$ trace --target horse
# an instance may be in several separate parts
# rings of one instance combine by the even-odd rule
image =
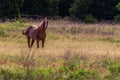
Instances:
[[[36,39],[37,44],[37,48],[39,48],[39,42],[41,39],[42,43],[42,48],[44,48],[44,46],[46,35],[46,30],[48,26],[48,19],[46,18],[44,18],[40,24],[41,25],[32,25],[27,28],[24,30],[22,32],[23,35],[26,35],[28,44],[28,48],[32,48],[33,45]],[[32,38],[32,42],[31,40]]]

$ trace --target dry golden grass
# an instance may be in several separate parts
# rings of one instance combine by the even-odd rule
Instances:
[[[46,55],[50,56],[61,56],[65,55],[68,51],[72,54],[85,54],[88,58],[93,59],[94,59],[99,55],[105,55],[109,56],[114,59],[115,58],[119,56],[120,56],[120,41],[119,43],[120,37],[120,25],[116,24],[99,23],[95,24],[86,24],[75,22],[68,21],[62,20],[51,20],[50,19],[49,24],[47,31],[47,36],[44,50],[40,47],[38,50],[36,47],[36,43],[34,43],[34,46],[31,51],[34,52],[34,56]],[[0,55],[13,55],[11,56],[17,55],[26,54],[24,53],[29,52],[29,50],[27,46],[27,41],[25,36],[21,34],[21,30],[27,27],[28,26],[24,26],[14,31],[10,31],[7,37],[0,37]],[[39,24],[39,22],[27,22],[27,25],[34,24]],[[7,23],[1,23],[3,28],[4,28]],[[17,26],[19,26],[18,24]]]

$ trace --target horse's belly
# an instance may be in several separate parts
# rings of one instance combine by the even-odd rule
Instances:
[[[39,41],[40,40],[44,39],[46,35],[42,34],[40,34],[36,37]]]
[[[46,33],[41,33],[40,31],[38,34],[37,29],[37,27],[32,27],[30,31],[28,32],[28,36],[34,40],[41,40],[45,38],[46,37]]]
[[[35,30],[30,30],[29,33],[29,37],[35,40],[36,40],[36,34]]]

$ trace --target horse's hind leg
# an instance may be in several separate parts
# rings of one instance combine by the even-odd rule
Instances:
[[[39,48],[39,40],[37,40],[37,48]]]
[[[28,46],[30,49],[30,37],[27,37],[28,42]]]
[[[32,47],[34,43],[34,40],[32,38],[31,47]]]

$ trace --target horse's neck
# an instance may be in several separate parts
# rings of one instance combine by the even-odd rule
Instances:
[[[45,23],[43,22],[39,25],[38,30],[38,31],[42,32],[40,31],[45,32],[46,31],[44,25],[45,27]]]

